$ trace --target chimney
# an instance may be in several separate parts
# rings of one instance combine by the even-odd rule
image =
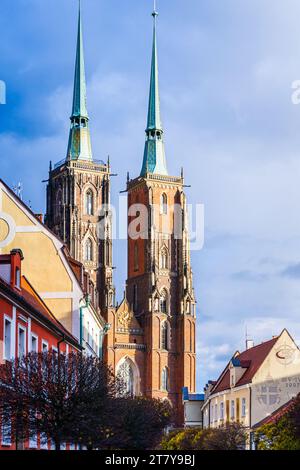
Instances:
[[[15,289],[21,289],[21,265],[22,261],[24,258],[22,251],[19,249],[13,249],[10,254],[11,256],[11,273],[10,282],[11,286]]]
[[[248,350],[254,347],[254,341],[250,339],[247,339],[246,342],[246,350]]]

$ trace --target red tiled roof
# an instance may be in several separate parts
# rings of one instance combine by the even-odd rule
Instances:
[[[268,416],[253,426],[254,429],[257,429],[264,425],[269,424],[273,424],[278,422],[280,418],[281,418],[289,412],[292,408],[294,404],[295,400],[295,398],[293,398],[290,400],[272,413],[272,414]]]
[[[22,276],[21,281],[21,288],[20,292],[10,286],[5,280],[0,277],[0,293],[1,291],[1,286],[7,292],[8,292],[23,305],[25,309],[30,307],[40,316],[40,320],[45,322],[45,324],[50,323],[55,331],[60,334],[64,334],[69,342],[71,342],[75,347],[80,348],[80,346],[77,340],[55,317],[25,277],[26,276]]]
[[[239,360],[241,364],[241,366],[245,368],[245,372],[238,382],[236,383],[236,387],[250,383],[255,374],[258,370],[277,341],[278,337],[253,347],[241,353],[236,353],[235,358]],[[220,376],[211,392],[213,394],[227,390],[230,388],[230,371],[229,369],[230,361],[227,366]]]

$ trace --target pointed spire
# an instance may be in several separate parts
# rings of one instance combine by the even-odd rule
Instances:
[[[146,139],[143,165],[141,173],[141,176],[145,176],[148,173],[152,173],[164,175],[168,174],[166,166],[165,154],[163,138],[163,130],[160,109],[159,82],[157,45],[156,26],[157,18],[158,14],[156,10],[156,4],[154,1],[154,10],[152,14],[153,18],[153,38],[152,57],[151,70],[150,87],[147,124],[146,133]]]
[[[162,131],[162,126],[160,112],[160,99],[159,92],[158,69],[157,44],[156,31],[156,19],[158,14],[155,9],[152,14],[154,20],[153,33],[153,44],[152,55],[151,74],[150,87],[149,102],[148,113],[147,130],[151,130],[153,129]]]
[[[77,39],[77,44],[76,61],[75,70],[74,87],[73,100],[72,117],[83,117],[88,118],[86,103],[86,88],[85,65],[84,59],[83,36],[82,30],[81,9],[81,1],[79,0],[78,30]]]
[[[85,68],[84,55],[83,38],[81,12],[81,2],[79,1],[78,28],[76,57],[74,82],[73,101],[71,120],[71,125],[67,156],[67,160],[93,160],[91,147],[90,134],[88,123],[89,120],[86,103],[86,85]]]

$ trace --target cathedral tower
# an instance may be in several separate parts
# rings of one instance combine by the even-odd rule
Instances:
[[[90,284],[89,289],[94,305],[98,306],[103,310],[114,304],[114,290],[112,278],[112,244],[109,212],[110,196],[110,164],[93,158],[86,99],[86,86],[84,56],[81,10],[79,6],[77,46],[73,98],[70,132],[66,158],[61,161],[53,167],[50,162],[49,177],[47,189],[47,206],[46,223],[50,229],[66,243],[73,258],[82,263],[90,275]]]
[[[195,392],[195,368],[196,364],[195,343],[196,303],[194,295],[189,243],[187,212],[183,173],[179,176],[172,176],[168,173],[165,154],[164,133],[161,119],[159,91],[156,25],[158,13],[153,11],[153,40],[150,89],[144,156],[140,176],[127,180],[128,204],[128,273],[127,286],[124,301],[108,319],[112,327],[107,339],[107,360],[126,382],[128,391],[151,397],[170,400],[176,412],[177,424],[183,424],[182,387],[188,387],[191,392]]]

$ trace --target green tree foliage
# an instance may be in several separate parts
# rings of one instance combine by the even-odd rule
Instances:
[[[214,429],[204,429],[198,428],[184,429],[171,432],[169,435],[164,437],[161,444],[162,450],[240,450],[245,448],[246,436],[244,428],[240,425],[236,423],[232,423],[220,428]]]

